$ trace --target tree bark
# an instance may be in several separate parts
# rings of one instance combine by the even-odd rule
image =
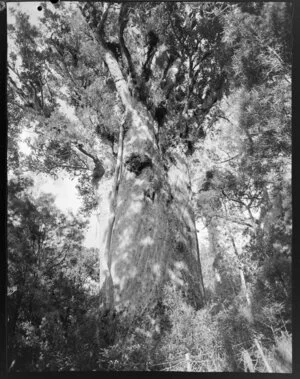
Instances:
[[[116,205],[114,227],[112,232],[108,263],[114,287],[115,305],[129,309],[135,313],[145,309],[154,307],[157,300],[162,294],[164,284],[170,282],[182,289],[188,300],[197,307],[203,302],[202,280],[197,257],[197,243],[194,219],[190,196],[189,182],[183,156],[178,152],[174,152],[172,165],[167,168],[166,163],[161,155],[157,145],[154,130],[154,121],[149,113],[141,104],[137,103],[136,108],[132,110],[129,128],[124,139],[123,166],[120,180]]]
[[[131,98],[125,81],[122,77],[115,58],[109,52],[104,56],[127,114],[127,130],[124,140],[122,171],[119,184],[117,200],[114,206],[114,223],[110,238],[110,248],[107,252],[107,261],[114,288],[114,305],[129,308],[135,312],[148,306],[153,306],[157,299],[162,293],[164,283],[170,281],[177,286],[181,287],[189,300],[197,307],[201,304],[203,297],[203,292],[197,257],[197,244],[194,219],[190,199],[189,181],[183,155],[174,151],[172,164],[168,167],[159,149],[155,135],[155,122],[145,106]]]

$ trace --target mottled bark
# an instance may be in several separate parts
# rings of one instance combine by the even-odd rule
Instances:
[[[161,155],[155,139],[154,122],[151,116],[141,104],[137,104],[131,114],[130,127],[124,139],[124,147],[123,168],[118,191],[118,198],[116,204],[115,219],[111,242],[109,257],[109,267],[114,285],[115,305],[129,308],[133,311],[142,311],[147,308],[154,306],[165,283],[170,282],[181,288],[190,302],[197,306],[201,304],[203,297],[201,274],[197,254],[197,243],[193,211],[190,200],[190,191],[187,170],[182,156],[174,151],[172,165],[167,167]]]

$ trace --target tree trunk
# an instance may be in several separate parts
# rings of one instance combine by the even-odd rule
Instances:
[[[208,226],[208,232],[210,253],[214,258],[213,265],[213,269],[215,277],[214,285],[216,289],[217,282],[219,284],[220,284],[222,280],[220,275],[219,268],[219,260],[220,258],[218,244],[217,242],[219,237],[218,234],[219,234],[215,223],[216,223],[214,219],[213,218],[209,221]]]
[[[111,217],[106,232],[106,248],[102,257],[105,261],[102,266],[104,273],[101,280],[106,308],[124,308],[134,313],[139,313],[154,306],[161,295],[165,283],[170,282],[182,289],[190,302],[199,307],[203,299],[203,289],[200,271],[200,263],[197,259],[197,241],[190,192],[188,173],[184,157],[179,151],[174,152],[172,161],[168,162],[162,155],[156,139],[157,124],[145,106],[133,97],[115,56],[109,49],[104,37],[104,27],[109,6],[103,8],[102,21],[96,20],[89,23],[94,31],[94,35],[101,48],[102,56],[108,68],[125,111],[126,121],[126,132],[123,140],[122,163],[118,183],[111,195]],[[84,17],[88,17],[83,7],[82,12]]]
[[[129,128],[124,139],[123,163],[116,203],[114,224],[111,235],[110,250],[108,254],[108,265],[113,283],[115,307],[128,308],[135,313],[155,305],[162,292],[164,284],[169,282],[181,288],[189,301],[197,307],[203,302],[203,289],[200,268],[197,256],[197,243],[192,206],[190,200],[190,187],[184,158],[179,152],[174,152],[171,166],[166,162],[161,155],[156,141],[154,129],[154,121],[148,111],[141,104],[137,103],[130,113]]]

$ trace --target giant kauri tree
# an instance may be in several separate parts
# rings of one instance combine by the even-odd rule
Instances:
[[[30,170],[55,174],[63,169],[78,178],[79,188],[87,211],[101,205],[102,181],[111,179],[110,212],[106,227],[104,248],[100,250],[100,309],[104,311],[125,310],[128,315],[152,315],[162,297],[164,284],[170,283],[181,290],[187,302],[198,308],[205,304],[205,295],[192,201],[190,160],[197,142],[205,137],[204,122],[208,116],[218,117],[218,102],[232,87],[240,85],[234,68],[241,48],[237,41],[230,40],[230,19],[242,5],[226,3],[126,2],[122,3],[78,2],[69,6],[61,4],[56,7],[44,3],[40,25],[31,25],[28,16],[15,10],[16,23],[8,28],[13,42],[9,59],[10,134],[11,154],[17,159],[18,152],[14,150],[14,135],[20,132],[20,122],[35,132],[32,154],[23,161]],[[243,59],[244,70],[254,68],[245,66],[253,59]],[[61,104],[67,104],[67,114],[61,110]],[[259,13],[263,5],[259,4],[254,10]],[[277,54],[273,48],[270,54]]]
[[[17,24],[13,31],[22,61],[17,69],[16,56],[12,53],[10,82],[15,88],[16,99],[32,118],[36,116],[37,147],[29,163],[33,169],[52,171],[60,167],[85,172],[87,167],[93,170],[90,188],[97,202],[97,188],[107,168],[103,162],[105,145],[110,146],[114,179],[111,192],[110,220],[107,227],[105,249],[101,251],[100,266],[101,306],[108,309],[118,306],[125,306],[136,312],[154,306],[164,283],[170,281],[183,288],[190,302],[197,306],[204,303],[204,292],[193,210],[191,206],[191,190],[188,159],[198,138],[203,137],[201,121],[221,96],[226,85],[226,48],[221,44],[222,28],[221,18],[228,6],[224,4],[144,3],[79,3],[76,9],[67,9],[65,15],[45,6],[42,35],[36,26],[30,25],[25,15],[16,12]],[[78,120],[75,127],[60,113],[57,101],[62,92],[65,96],[65,101],[74,107]]]

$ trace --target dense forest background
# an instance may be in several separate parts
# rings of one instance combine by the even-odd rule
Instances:
[[[291,120],[292,2],[208,3],[154,2],[108,3],[73,2],[56,4],[40,3],[40,21],[31,23],[28,15],[16,6],[8,8],[15,20],[8,25],[8,205],[7,226],[8,268],[7,311],[9,371],[86,371],[99,370],[292,372],[291,240],[292,228],[291,190]],[[67,212],[57,208],[52,194],[36,192],[37,178],[42,174],[56,178],[68,176],[76,184],[82,205],[78,212]],[[86,248],[84,239],[92,214],[97,214],[100,228],[107,231],[97,248]]]

